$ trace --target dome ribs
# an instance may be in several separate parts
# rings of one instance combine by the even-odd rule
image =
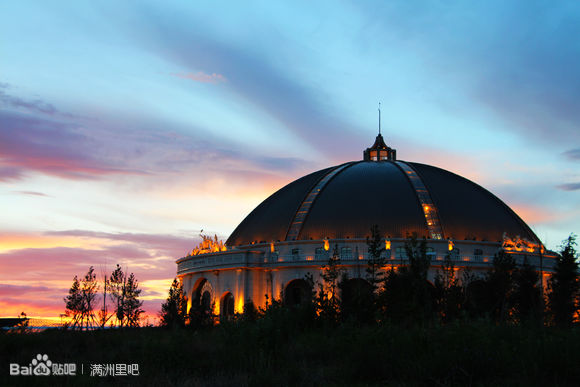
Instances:
[[[318,195],[332,178],[347,167],[355,163],[351,162],[339,166],[335,168],[320,179],[316,185],[312,188],[303,201],[295,215],[293,220],[289,227],[285,240],[288,241],[296,240],[302,229],[302,226],[307,215],[313,203],[316,199]]]
[[[413,187],[416,193],[425,217],[425,222],[431,239],[443,239],[443,232],[437,209],[432,199],[430,194],[422,180],[415,170],[409,165],[401,161],[393,161],[404,173]]]

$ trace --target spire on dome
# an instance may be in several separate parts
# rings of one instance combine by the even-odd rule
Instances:
[[[396,150],[389,147],[386,144],[381,133],[381,118],[380,101],[378,110],[379,116],[379,132],[376,138],[374,143],[371,147],[366,149],[363,153],[363,160],[368,161],[377,161],[396,160]]]

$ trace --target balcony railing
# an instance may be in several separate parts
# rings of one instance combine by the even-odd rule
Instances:
[[[330,256],[329,252],[307,254],[303,253],[293,254],[282,254],[258,251],[245,251],[247,252],[223,253],[217,253],[190,257],[178,263],[178,274],[194,270],[202,270],[223,269],[249,266],[254,267],[289,266],[320,266],[328,264]],[[492,265],[494,256],[486,255],[460,255],[451,258],[454,266],[483,266]],[[355,251],[350,254],[343,254],[340,260],[340,264],[351,265],[366,265],[369,256],[367,252],[359,253],[357,257]],[[385,257],[385,263],[389,265],[408,264],[410,260],[404,255],[393,253]],[[439,266],[444,263],[445,255],[431,255],[431,265]],[[556,261],[552,258],[544,257],[542,264],[543,269],[550,269],[554,267]],[[540,258],[536,256],[527,256],[528,264],[540,268]],[[517,265],[523,264],[524,255],[513,255]]]

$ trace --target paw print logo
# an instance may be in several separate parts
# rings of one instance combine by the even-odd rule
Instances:
[[[51,372],[50,368],[52,364],[51,360],[49,360],[46,354],[42,355],[38,353],[36,357],[32,360],[33,374],[37,376],[48,376]]]

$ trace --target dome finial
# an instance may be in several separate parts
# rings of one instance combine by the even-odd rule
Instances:
[[[374,143],[371,147],[366,149],[363,153],[363,160],[368,161],[377,161],[396,160],[396,150],[389,147],[385,143],[381,133],[381,104],[379,101],[378,110],[378,120],[379,118],[378,126],[379,132],[376,138]]]
[[[380,106],[381,108],[381,103],[379,102],[378,112],[379,118],[379,136],[381,133],[381,111]]]

